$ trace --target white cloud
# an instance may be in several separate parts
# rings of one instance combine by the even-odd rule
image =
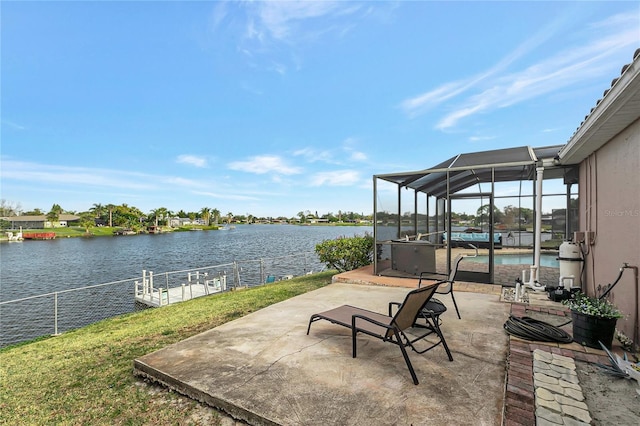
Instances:
[[[210,16],[210,23],[213,29],[219,27],[226,18],[228,14],[227,3],[221,1],[216,3],[214,7]]]
[[[334,157],[330,150],[318,150],[314,148],[308,147],[302,149],[296,150],[292,155],[303,157],[307,161],[311,163],[318,161],[321,161],[329,163],[335,163]]]
[[[259,174],[275,173],[283,175],[293,175],[302,173],[302,169],[300,167],[290,166],[279,156],[271,155],[254,156],[246,161],[239,161],[231,162],[228,166],[228,168],[233,170]]]
[[[17,161],[2,161],[2,179],[19,181],[45,185],[57,184],[83,186],[94,186],[139,189],[151,189],[157,185],[150,179],[143,179],[141,174],[104,169],[93,169],[81,167],[75,167],[59,166]]]
[[[461,81],[457,82],[444,83],[443,85],[425,93],[419,95],[405,100],[401,102],[400,106],[409,117],[413,118],[421,114],[427,110],[467,90],[472,85],[468,82]]]
[[[256,7],[256,14],[255,18],[256,22],[252,20],[251,33],[254,37],[265,37],[265,31],[272,39],[283,41],[290,41],[300,36],[298,31],[302,31],[302,23],[312,19],[334,15],[340,15],[354,12],[358,9],[353,7],[343,8],[347,3],[331,1],[268,1],[255,3]]]
[[[357,184],[360,180],[360,175],[358,171],[350,170],[340,170],[336,171],[315,173],[312,177],[311,184],[313,186],[321,186],[325,185],[332,186],[348,186]]]
[[[365,153],[356,149],[358,142],[355,138],[349,137],[344,140],[341,148],[337,148],[321,150],[312,147],[308,147],[294,151],[293,155],[297,157],[302,157],[306,162],[313,163],[320,161],[328,164],[339,165],[343,165],[350,161],[356,161],[360,162],[368,160],[368,155]]]
[[[330,37],[342,38],[359,24],[359,18],[366,18],[371,14],[362,7],[364,3],[337,1],[317,1],[295,0],[293,1],[262,1],[241,3],[245,16],[243,24],[244,28],[237,47],[251,62],[251,66],[264,69],[284,75],[291,69],[300,69],[303,62],[301,47]],[[216,17],[213,22],[220,22]],[[212,29],[216,30],[217,25]]]
[[[2,160],[2,177],[3,181],[27,182],[31,185],[39,185],[50,186],[54,184],[82,188],[93,188],[98,187],[148,191],[160,189],[168,184],[174,187],[193,188],[202,187],[206,185],[199,181],[173,176],[154,175],[135,172],[107,169],[51,165],[36,163]],[[84,189],[88,192],[92,190]]]
[[[19,124],[3,119],[1,122],[6,125],[16,130],[24,130],[27,128]]]
[[[188,164],[196,167],[201,168],[207,167],[207,159],[203,157],[199,156],[192,155],[188,155],[179,155],[176,160],[177,163]]]
[[[432,90],[417,96],[402,101],[400,106],[411,119],[423,113],[433,107],[445,101],[455,97],[471,89],[500,72],[548,39],[558,26],[558,23],[562,20],[556,20],[527,40],[489,69],[479,74],[466,79],[452,82],[448,82]]]
[[[468,138],[470,142],[477,142],[491,140],[495,139],[495,137],[493,136],[472,136]]]
[[[351,156],[350,158],[355,161],[366,161],[368,158],[367,154],[363,153],[365,152],[354,151],[352,153],[351,151]]]
[[[204,186],[203,182],[195,180],[178,177],[173,177],[161,177],[162,182],[165,183],[176,186],[185,187],[187,188],[202,187]]]
[[[366,161],[368,158],[367,154],[361,151],[357,150],[357,146],[359,145],[359,140],[355,137],[347,137],[343,142],[343,150],[349,155],[349,159],[353,161],[357,161],[359,162]]]
[[[194,191],[193,193],[197,195],[201,195],[213,198],[220,199],[230,200],[243,201],[252,201],[259,200],[260,198],[252,196],[241,195],[237,194],[226,194],[210,192],[202,191]]]
[[[550,39],[569,17],[563,16],[553,21],[541,31],[525,41],[491,68],[475,76],[465,79],[445,83],[429,91],[401,102],[400,107],[411,119],[438,105],[449,101],[449,113],[439,119],[435,127],[440,130],[445,130],[455,126],[463,119],[470,116],[506,107],[595,79],[599,79],[611,72],[614,62],[611,58],[629,51],[638,44],[638,17],[631,15],[614,15],[592,25],[600,30],[584,42],[581,46],[570,46],[554,55],[538,62],[509,73],[505,71],[529,52]]]

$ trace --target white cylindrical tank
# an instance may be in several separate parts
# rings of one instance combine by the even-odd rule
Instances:
[[[583,262],[581,250],[579,244],[567,241],[561,244],[559,250],[559,268],[560,282],[564,278],[574,276],[573,285],[575,287],[581,287],[581,278]]]

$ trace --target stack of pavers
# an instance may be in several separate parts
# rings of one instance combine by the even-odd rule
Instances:
[[[537,349],[533,353],[533,365],[536,414],[536,422],[537,426],[552,425],[590,425],[591,419],[577,375],[575,361],[571,358]]]

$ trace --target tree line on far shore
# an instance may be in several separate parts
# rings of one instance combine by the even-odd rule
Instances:
[[[221,223],[269,223],[273,222],[288,223],[307,223],[319,220],[330,223],[343,222],[350,222],[357,223],[371,220],[372,215],[367,215],[350,212],[339,211],[335,214],[331,212],[321,215],[308,211],[300,211],[297,216],[288,218],[283,216],[273,217],[261,217],[250,214],[242,215],[234,215],[231,211],[224,214],[217,208],[204,207],[195,212],[172,211],[164,207],[153,209],[147,213],[143,212],[139,208],[125,204],[118,205],[94,203],[87,211],[80,212],[63,209],[59,204],[53,204],[48,212],[38,208],[24,212],[18,204],[0,200],[0,217],[27,216],[46,216],[47,221],[54,223],[58,221],[61,215],[65,214],[79,216],[78,225],[87,229],[98,224],[113,227],[124,227],[134,229],[139,229],[149,226],[168,226],[172,218],[189,219],[193,222],[205,226],[217,225]]]

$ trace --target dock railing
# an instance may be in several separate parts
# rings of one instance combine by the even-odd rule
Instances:
[[[48,335],[54,335],[91,324],[101,320],[151,306],[161,306],[207,295],[262,285],[268,282],[283,280],[320,271],[324,268],[313,251],[285,256],[234,262],[185,270],[156,273],[146,270],[142,271],[142,275],[128,279],[68,289],[6,301],[0,302],[0,348]]]

